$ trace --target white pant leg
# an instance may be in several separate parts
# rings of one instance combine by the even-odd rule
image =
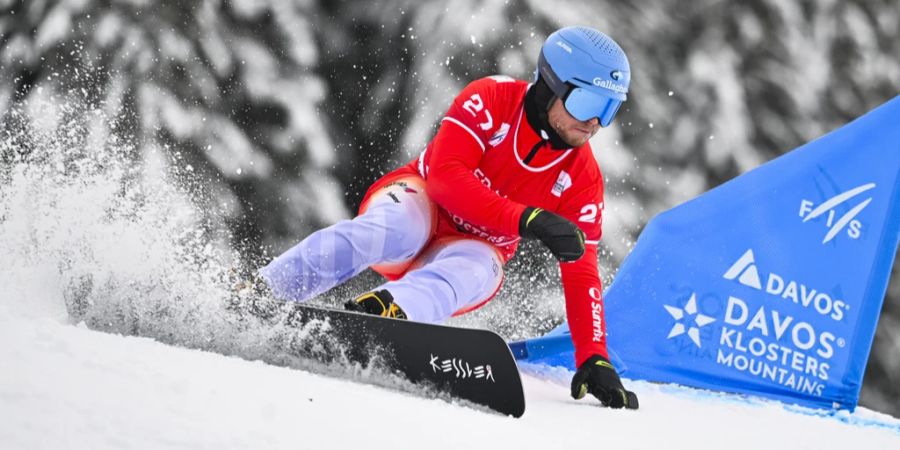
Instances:
[[[431,236],[432,225],[431,204],[424,189],[415,190],[405,189],[400,185],[389,185],[374,194],[365,213],[351,220],[344,220],[312,234],[261,269],[260,273],[276,297],[289,300],[304,301],[324,292],[358,274],[373,264],[405,261],[418,254]]]
[[[426,251],[416,263],[422,266],[407,273],[402,279],[386,283],[375,289],[387,289],[410,320],[433,323],[442,322],[449,318],[456,312],[489,299],[499,288],[503,278],[502,262],[498,253],[490,244],[474,239],[463,239],[450,242],[445,245],[438,244]]]

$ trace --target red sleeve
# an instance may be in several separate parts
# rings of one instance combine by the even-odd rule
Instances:
[[[576,262],[568,263],[560,263],[561,276],[566,304],[566,313],[575,351],[575,362],[577,368],[591,356],[595,354],[608,358],[606,342],[606,327],[602,297],[602,287],[599,276],[596,245],[588,245],[583,257]]]
[[[502,197],[485,186],[474,174],[485,151],[488,135],[495,126],[491,111],[496,95],[496,82],[488,78],[471,83],[455,100],[443,120],[436,136],[430,143],[426,176],[428,196],[446,210],[471,223],[510,235],[519,235],[518,225],[519,219],[526,206]]]
[[[603,309],[602,286],[599,275],[597,247],[601,232],[603,205],[602,201],[603,193],[602,181],[599,176],[588,176],[591,181],[587,186],[567,200],[558,212],[581,228],[586,234],[586,250],[584,256],[577,261],[569,263],[560,263],[561,278],[565,297],[567,318],[575,350],[575,362],[577,368],[591,356],[597,354],[608,358],[606,342],[606,323]]]

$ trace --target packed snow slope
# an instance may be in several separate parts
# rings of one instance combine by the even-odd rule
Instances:
[[[621,449],[664,448],[900,449],[900,420],[859,408],[856,413],[825,417],[775,403],[640,382],[628,382],[641,398],[640,411],[611,411],[592,401],[569,399],[566,383],[572,373],[523,367],[528,410],[521,420],[444,401],[359,382],[163,344],[151,339],[105,333],[66,323],[47,310],[25,313],[15,303],[29,300],[6,298],[0,305],[0,423],[0,440],[7,449],[247,448],[345,448],[406,449],[512,448],[529,449],[596,447]]]

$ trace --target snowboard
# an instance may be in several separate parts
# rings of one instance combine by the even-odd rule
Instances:
[[[348,360],[365,364],[377,356],[379,364],[415,384],[425,386],[459,399],[481,405],[506,415],[521,417],[525,409],[524,393],[518,368],[508,345],[499,335],[487,330],[462,328],[381,317],[353,312],[297,304],[291,315],[292,326],[301,327],[314,321],[327,322],[327,334],[335,336]]]

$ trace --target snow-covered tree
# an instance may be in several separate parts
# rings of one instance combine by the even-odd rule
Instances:
[[[29,102],[44,96],[109,112],[115,133],[141,151],[164,148],[191,182],[230,221],[236,244],[280,244],[347,215],[339,188],[331,173],[335,160],[328,124],[315,108],[325,99],[326,85],[315,72],[321,58],[315,37],[315,5],[304,2],[253,0],[164,2],[113,0],[50,1],[14,0],[0,2],[0,117],[7,128],[41,119],[27,115]],[[260,245],[243,245],[251,253]]]

